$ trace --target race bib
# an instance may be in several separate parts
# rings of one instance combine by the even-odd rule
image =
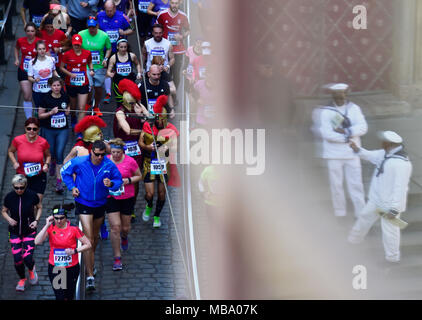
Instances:
[[[194,71],[194,68],[190,63],[187,68],[187,74],[190,76],[192,76]]]
[[[147,13],[147,9],[149,5],[150,1],[145,1],[139,0],[138,4],[138,8],[140,12]]]
[[[199,75],[200,79],[205,79],[206,67],[200,67],[199,70]]]
[[[148,108],[150,113],[154,113],[153,108],[154,104],[156,103],[157,99],[148,99]]]
[[[48,92],[49,90],[48,82],[48,78],[44,79],[39,79],[41,80],[37,83],[36,84],[36,88],[38,92]]]
[[[65,253],[65,249],[54,249],[54,265],[58,267],[66,267],[71,265],[72,263],[72,255],[68,255]]]
[[[123,183],[120,188],[116,191],[113,191],[109,190],[109,194],[115,196],[120,196],[124,194],[125,189]]]
[[[91,51],[92,59],[92,63],[97,65],[100,64],[100,52],[98,51]]]
[[[30,177],[35,176],[39,174],[41,170],[41,164],[39,163],[24,163],[24,172],[27,177]]]
[[[59,113],[51,116],[51,127],[54,128],[62,128],[66,126],[66,115],[63,113]]]
[[[165,53],[164,49],[152,49],[151,52],[151,58],[152,56],[151,61],[153,57],[157,56],[165,58]]]
[[[32,20],[33,23],[38,27],[40,27],[43,16],[33,15]]]
[[[117,30],[107,30],[106,32],[109,37],[111,43],[114,43],[118,41],[119,37],[119,31]]]
[[[151,162],[151,174],[156,175],[165,174],[167,173],[166,168],[166,164],[165,159],[161,159],[161,161],[158,161],[158,159],[152,159]]]
[[[116,70],[117,74],[118,74],[122,76],[127,76],[131,73],[132,69],[130,61],[125,63],[117,63],[116,66]]]
[[[32,58],[33,57],[27,56],[24,59],[23,63],[23,67],[26,72],[27,72],[29,68],[29,64]]]
[[[175,35],[179,34],[178,33],[174,33],[170,32],[168,34],[168,39],[173,46],[177,46],[179,43],[179,41],[175,39]]]
[[[57,63],[58,65],[59,60],[58,56],[52,49],[50,53],[50,54],[53,59],[54,59],[56,65]]]
[[[204,112],[204,116],[207,118],[214,118],[215,114],[215,110],[214,106],[204,106],[203,108]]]
[[[125,152],[125,154],[132,157],[141,155],[141,151],[137,141],[127,141],[125,147],[124,146]]]
[[[85,82],[85,73],[83,72],[74,72],[76,75],[76,77],[72,79],[70,79],[70,84],[74,86],[83,86]]]

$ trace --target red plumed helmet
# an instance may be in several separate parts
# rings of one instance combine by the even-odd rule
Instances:
[[[97,116],[85,116],[84,118],[77,123],[74,129],[74,130],[76,133],[83,132],[88,128],[92,126],[96,126],[100,128],[103,128],[107,126],[105,122],[100,118]]]
[[[164,95],[162,95],[158,97],[156,102],[153,107],[154,114],[155,113],[159,113],[157,114],[163,113],[163,107],[167,104],[168,100],[168,96]]]
[[[124,79],[120,81],[118,85],[119,92],[122,94],[125,92],[127,92],[135,98],[137,102],[138,101],[141,100],[141,94],[140,90],[136,84],[132,81],[128,79]]]

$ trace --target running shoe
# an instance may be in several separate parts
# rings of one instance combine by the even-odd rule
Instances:
[[[125,238],[121,237],[121,247],[123,251],[127,251],[128,249],[128,238]]]
[[[150,207],[147,205],[143,213],[143,217],[142,215],[143,221],[149,221],[152,208],[153,207]]]
[[[62,194],[64,191],[62,183],[62,181],[57,179],[56,181],[56,185],[55,192],[59,194]]]
[[[104,99],[103,98],[103,103],[108,104],[110,103],[111,99],[111,95],[107,93]]]
[[[37,284],[38,280],[38,276],[34,265],[33,271],[29,270],[29,282],[32,286],[33,285]]]
[[[49,175],[51,176],[55,176],[56,172],[56,162],[54,162],[52,161],[49,168]]]
[[[154,228],[158,228],[162,226],[161,225],[160,217],[156,216],[154,216],[154,220],[153,225]]]
[[[86,282],[86,289],[87,291],[91,291],[95,290],[95,281],[94,277],[87,277]]]
[[[115,258],[114,260],[113,267],[113,271],[118,271],[122,270],[122,267],[121,258]]]
[[[24,279],[20,279],[16,287],[16,291],[21,291],[22,293],[25,289],[26,278]]]
[[[103,240],[107,240],[109,235],[105,221],[104,221],[102,225],[101,226],[101,239]]]
[[[100,110],[99,107],[94,107],[93,110],[94,111],[96,116],[100,117],[104,115],[103,114]]]

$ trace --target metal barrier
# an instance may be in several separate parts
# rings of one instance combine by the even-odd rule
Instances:
[[[85,300],[85,283],[86,279],[85,274],[85,265],[83,259],[83,254],[79,251],[78,256],[78,257],[80,265],[80,273],[77,281],[75,297],[76,300]],[[80,221],[78,225],[80,230],[82,230],[82,225]],[[80,243],[78,240],[78,247]]]
[[[9,0],[7,6],[5,14],[2,7],[0,10],[0,66],[8,63],[7,59],[5,59],[5,40],[14,40],[15,38],[12,28],[12,16],[16,14],[16,5],[15,0]]]

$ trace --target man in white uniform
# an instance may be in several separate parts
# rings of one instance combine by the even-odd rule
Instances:
[[[363,159],[375,164],[376,166],[371,182],[368,198],[369,200],[349,234],[348,241],[352,243],[358,243],[362,242],[367,233],[378,218],[382,216],[381,222],[382,236],[386,260],[390,262],[400,262],[400,229],[398,221],[401,221],[400,216],[406,209],[408,187],[412,170],[412,166],[407,155],[403,150],[402,139],[397,133],[390,131],[385,131],[378,134],[381,140],[383,149],[371,151],[358,147],[355,143],[351,142],[350,147]]]
[[[348,191],[354,207],[355,217],[358,217],[365,204],[363,183],[362,182],[361,165],[359,157],[353,151],[349,146],[349,142],[353,141],[360,147],[360,137],[367,133],[367,124],[359,106],[345,99],[349,88],[348,84],[339,84],[329,85],[328,89],[332,92],[333,100],[332,105],[320,108],[319,117],[319,132],[322,139],[323,152],[322,157],[327,160],[331,192],[335,216],[346,216],[346,202],[343,184],[343,176],[345,176]]]

